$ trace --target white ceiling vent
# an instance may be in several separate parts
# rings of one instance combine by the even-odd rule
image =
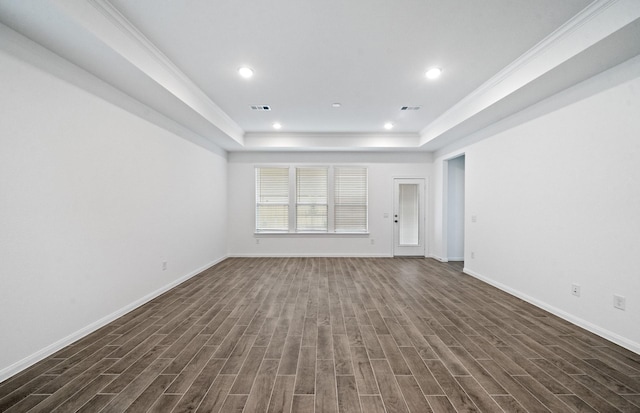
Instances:
[[[261,111],[271,111],[271,107],[268,105],[252,105],[250,106],[252,110]]]
[[[418,110],[422,107],[420,106],[403,106],[399,109],[402,111],[413,111]]]

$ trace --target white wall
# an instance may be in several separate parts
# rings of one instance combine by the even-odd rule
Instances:
[[[431,170],[431,159],[429,154],[423,153],[299,153],[289,152],[267,153],[240,153],[229,154],[229,255],[239,256],[393,256],[393,178],[408,177],[429,178]],[[369,179],[369,235],[255,235],[255,166],[263,166],[272,164],[285,165],[363,165],[368,167]],[[388,213],[388,218],[384,218],[384,213]]]
[[[186,278],[215,263],[226,255],[226,193],[227,177],[225,152],[206,150],[137,117],[0,50],[0,281],[0,381]],[[161,269],[162,261],[169,263],[166,272]]]
[[[461,151],[466,154],[466,218],[465,271],[523,298],[635,351],[640,352],[640,280],[637,263],[640,251],[640,61],[638,57],[550,100],[553,106],[571,96],[581,96],[577,101],[547,113],[539,108],[534,110],[542,115],[471,145],[438,155],[434,163],[434,171],[442,170],[443,161]],[[626,312],[613,308],[613,294],[626,296]],[[580,298],[571,295],[571,283],[582,285]],[[434,251],[441,250],[442,240],[434,232]],[[434,202],[437,206],[443,202],[436,189]],[[477,223],[471,223],[470,216],[477,215]],[[434,220],[440,222],[441,216],[435,215]],[[476,259],[469,258],[473,251]]]
[[[448,246],[447,251],[447,255],[448,261],[464,261],[464,208],[465,202],[464,198],[465,190],[465,160],[464,156],[460,156],[445,162],[448,169],[447,178],[447,184],[448,188],[447,195],[447,242]]]

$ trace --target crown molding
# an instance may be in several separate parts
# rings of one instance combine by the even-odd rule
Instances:
[[[244,136],[245,138],[266,138],[271,139],[275,137],[287,137],[310,138],[350,138],[354,139],[359,138],[383,138],[387,139],[400,138],[416,139],[419,138],[419,134],[411,132],[402,133],[402,132],[395,133],[385,132],[329,132],[247,132]]]
[[[218,106],[165,55],[112,5],[108,0],[54,0],[56,5],[81,26],[90,32],[97,38],[136,67],[144,74],[149,77],[221,131],[237,144],[242,144],[244,132],[240,126],[234,121]]]
[[[640,77],[640,55],[562,91],[486,127],[453,142],[433,152],[434,158],[448,157],[464,148],[490,137],[573,104],[579,101]]]
[[[596,0],[559,28],[499,72],[420,131],[420,146],[424,145],[475,115],[583,51],[640,17],[640,3],[636,0]]]
[[[353,150],[357,149],[364,150],[415,149],[419,148],[420,136],[416,133],[341,133],[337,132],[327,133],[318,133],[273,132],[269,133],[245,133],[244,138],[244,150],[310,150]]]
[[[0,24],[0,53],[6,53],[14,58],[27,63],[69,84],[77,87],[101,99],[183,138],[212,152],[226,157],[226,149],[220,146],[220,142],[205,137],[191,130],[186,126],[146,105],[91,73],[67,60],[1,23]]]

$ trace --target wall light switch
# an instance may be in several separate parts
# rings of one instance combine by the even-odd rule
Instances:
[[[477,221],[477,217],[476,215],[472,215],[471,217],[471,221],[472,223],[476,223]]]
[[[389,213],[385,213],[387,212],[383,213],[383,218],[389,218]]]

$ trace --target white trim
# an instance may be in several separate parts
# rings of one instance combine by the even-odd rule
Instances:
[[[304,133],[260,132],[248,132],[244,134],[243,148],[252,151],[274,150],[279,151],[304,151],[321,150],[330,151],[334,150],[341,151],[353,151],[356,147],[358,151],[372,150],[372,151],[388,149],[395,151],[408,150],[415,150],[420,147],[420,135],[416,133],[335,133],[331,132],[323,133]]]
[[[449,162],[460,157],[466,157],[466,151],[460,151],[459,153],[451,154],[443,160],[442,198],[441,233],[441,251],[442,255],[448,257],[449,223]],[[449,258],[441,262],[458,261],[464,261],[464,257],[457,257],[453,258]],[[463,255],[467,228],[465,224],[463,235]],[[463,220],[466,218],[466,192],[463,205],[465,212]],[[466,180],[466,169],[464,179]]]
[[[230,258],[238,258],[253,257],[258,258],[281,257],[310,257],[317,258],[315,257],[338,258],[392,258],[393,255],[385,253],[238,253],[229,255]]]
[[[335,166],[327,167],[327,233],[335,233],[335,193],[336,189],[335,174]],[[366,202],[367,200],[367,209],[368,207],[368,182],[365,182],[365,190],[367,193]],[[368,168],[364,167],[366,173],[368,176]],[[366,228],[368,231],[368,220],[366,220]]]
[[[445,157],[450,159],[466,153],[469,146],[525,123],[568,106],[584,99],[632,80],[640,76],[640,56],[636,56],[609,69],[564,90],[554,94],[534,104],[455,141],[437,150],[432,153],[434,159]]]
[[[108,0],[74,1],[65,0],[55,2],[73,21],[83,27],[98,39],[141,71],[221,131],[232,140],[241,145],[243,141],[244,130],[215,103],[185,74],[145,36],[114,7]]]
[[[65,347],[79,340],[120,317],[143,305],[180,284],[210,268],[228,258],[230,256],[226,255],[209,263],[150,293],[112,313],[55,342],[40,350],[5,368],[0,371],[0,382],[6,380]]]
[[[394,176],[392,179],[393,189],[392,187],[393,201],[393,218],[390,223],[392,226],[392,253],[394,257],[419,256],[425,256],[429,250],[428,237],[428,217],[429,211],[428,207],[429,181],[429,177],[418,177]],[[419,191],[419,246],[408,246],[400,244],[398,239],[399,235],[395,217],[398,214],[399,202],[398,184],[402,181],[422,181],[414,184],[418,185]],[[416,249],[422,247],[421,253],[415,254],[407,253],[403,254],[398,251],[398,247],[403,248],[412,248]]]
[[[252,164],[256,166],[289,165],[293,162],[300,164],[327,164],[341,167],[346,166],[371,166],[371,164],[408,163],[431,163],[435,160],[431,152],[421,151],[401,151],[390,148],[384,151],[363,151],[352,148],[351,150],[327,151],[298,150],[294,153],[286,150],[261,151],[251,150],[236,152],[229,152],[228,163],[243,163]]]
[[[640,343],[635,342],[603,328],[590,322],[559,309],[543,301],[539,300],[503,284],[481,275],[466,267],[464,267],[463,272],[512,295],[521,299],[535,306],[547,311],[588,331],[606,339],[625,348],[640,355]]]
[[[418,133],[411,132],[405,133],[375,132],[245,132],[245,138],[266,139],[272,139],[277,137],[288,138],[294,138],[301,137],[317,139],[335,138],[339,139],[352,138],[379,138],[383,139],[398,138],[419,138]]]
[[[289,232],[282,231],[278,232],[261,231],[259,232],[254,232],[254,237],[264,237],[266,238],[274,236],[277,237],[294,237],[298,236],[309,237],[313,237],[317,236],[324,237],[330,236],[337,237],[343,236],[350,237],[356,237],[361,236],[365,238],[370,236],[370,232],[351,232],[319,231],[315,232],[311,231]]]
[[[536,79],[630,23],[640,16],[640,8],[638,0],[596,0],[548,36],[461,100],[420,131],[420,147],[433,140],[529,83]]]
[[[441,245],[440,252],[444,257],[448,257],[448,227],[449,205],[449,198],[448,194],[449,182],[449,159],[442,160],[442,186],[441,191],[442,201],[441,226],[441,235],[440,239]]]
[[[361,236],[367,237],[370,235],[369,228],[369,192],[369,164],[336,164],[332,163],[288,164],[277,163],[269,165],[254,165],[255,176],[254,181],[255,206],[254,217],[254,238],[266,236],[267,237],[273,236],[277,237],[290,236],[317,236],[321,237],[336,236],[356,237]],[[362,231],[335,231],[335,192],[336,188],[335,173],[336,168],[345,168],[364,169],[366,178],[365,186],[366,194],[366,228]],[[258,229],[257,209],[259,205],[257,198],[257,183],[258,171],[265,169],[279,169],[288,169],[288,230]],[[298,230],[297,226],[298,210],[298,205],[305,205],[305,203],[298,203],[298,171],[304,169],[322,169],[327,171],[327,226],[325,230],[312,230],[308,229]],[[282,203],[274,203],[271,205],[286,205]]]
[[[619,0],[596,0],[534,46],[504,68],[490,79],[464,98],[464,100],[473,99],[499,85],[513,75],[524,68],[531,62],[537,59],[548,59],[548,50],[553,48],[577,31],[583,26],[587,25],[615,3],[620,2]]]
[[[206,138],[174,120],[126,94],[92,74],[57,55],[47,49],[0,23],[0,50],[15,58],[65,82],[153,124],[221,156],[227,157],[227,151],[220,146],[224,143],[213,137]]]
[[[430,254],[425,257],[431,258],[444,263],[448,262],[448,260],[437,255],[433,254]]]

